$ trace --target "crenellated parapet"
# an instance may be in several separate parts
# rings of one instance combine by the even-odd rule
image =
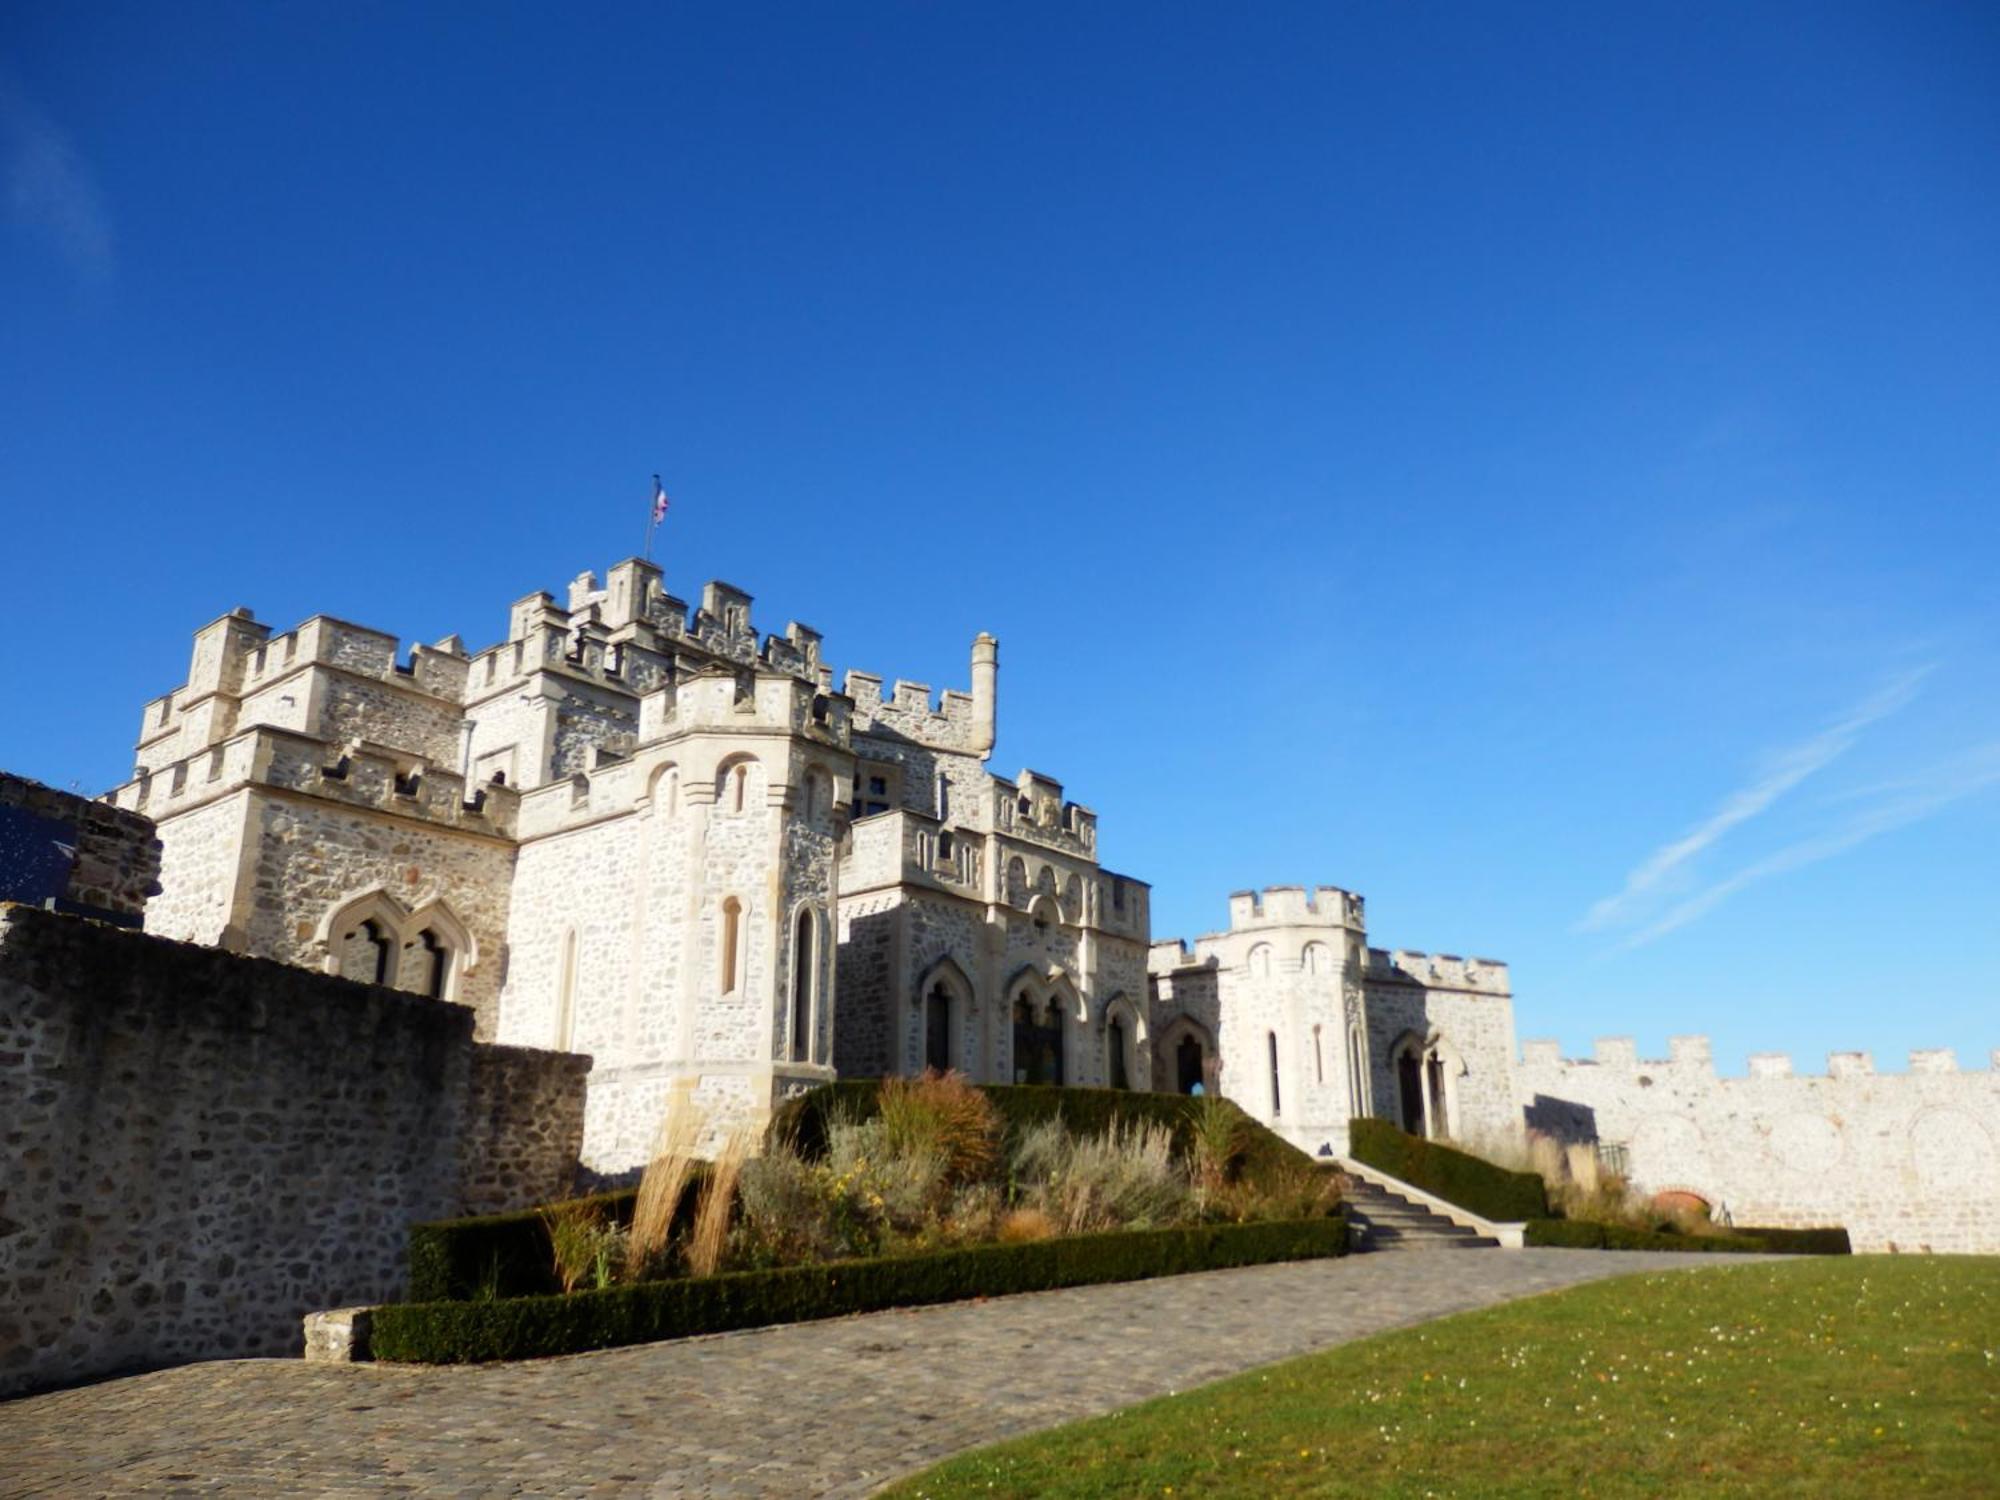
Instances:
[[[1511,996],[1511,978],[1507,963],[1489,958],[1429,953],[1412,950],[1370,948],[1368,952],[1367,980],[1372,984],[1415,984],[1431,990],[1506,997]]]
[[[1590,1058],[1574,1059],[1563,1056],[1559,1042],[1552,1039],[1525,1039],[1520,1046],[1521,1066],[1533,1075],[1576,1070],[1600,1074],[1677,1074],[1717,1078],[1711,1041],[1706,1035],[1671,1036],[1667,1058],[1642,1058],[1633,1037],[1625,1036],[1596,1038]],[[1911,1049],[1904,1072],[1879,1072],[1869,1051],[1849,1050],[1829,1052],[1823,1074],[1798,1072],[1791,1054],[1775,1052],[1750,1053],[1742,1079],[1765,1080],[1833,1081],[1985,1073],[1988,1069],[1961,1070],[1953,1048]],[[2000,1072],[2000,1048],[1990,1056],[1991,1071]]]
[[[1318,926],[1346,928],[1360,933],[1365,930],[1365,900],[1359,894],[1331,886],[1311,887],[1281,885],[1235,892],[1229,897],[1229,929],[1236,932],[1281,926]]]
[[[456,830],[512,837],[519,793],[507,786],[470,787],[454,768],[429,764],[406,753],[360,741],[335,748],[319,737],[275,726],[253,725],[194,754],[139,774],[106,796],[110,804],[160,820],[191,812],[250,786],[308,795],[348,807],[373,810]]]

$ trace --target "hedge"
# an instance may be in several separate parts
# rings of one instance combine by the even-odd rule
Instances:
[[[412,1225],[407,1242],[411,1301],[484,1300],[560,1293],[551,1243],[540,1207],[508,1213]],[[637,1200],[636,1186],[550,1205],[573,1211],[597,1208],[612,1222],[629,1226]],[[688,1187],[677,1208],[674,1227],[683,1231],[690,1226],[708,1164],[699,1162],[690,1173]]]
[[[407,1239],[411,1302],[492,1300],[560,1293],[552,1252],[539,1209],[419,1224],[412,1228]],[[1176,1131],[1176,1144],[1185,1149],[1190,1101],[1185,1096],[1090,1088],[996,1085],[983,1088],[1010,1129],[1061,1115],[1073,1134],[1101,1134],[1116,1122],[1162,1122]],[[791,1134],[804,1154],[815,1157],[825,1151],[827,1123],[838,1113],[865,1119],[878,1109],[881,1080],[843,1080],[802,1094],[783,1105],[772,1125],[773,1135]],[[1245,1114],[1239,1172],[1253,1181],[1311,1159]],[[617,1222],[630,1223],[637,1190],[629,1188],[573,1202],[597,1204]],[[677,1224],[692,1215],[698,1193],[684,1194]]]
[[[1348,1228],[1340,1217],[1299,1221],[1106,1233],[904,1256],[662,1281],[561,1295],[521,1297],[492,1302],[438,1301],[384,1305],[375,1311],[371,1347],[378,1361],[463,1363],[557,1355],[665,1339],[969,1298],[1147,1278],[1220,1268],[1345,1254]]]
[[[559,1292],[550,1240],[539,1208],[516,1212],[415,1224],[408,1233],[409,1297],[412,1302],[506,1298]],[[629,1224],[636,1199],[636,1188],[569,1201],[578,1207],[594,1204],[620,1223]]]
[[[1356,1118],[1349,1125],[1349,1156],[1490,1221],[1509,1222],[1547,1218],[1549,1211],[1544,1182],[1538,1174],[1505,1170],[1471,1154],[1404,1132],[1384,1119]]]
[[[1709,1253],[1844,1254],[1851,1250],[1845,1228],[1793,1230],[1743,1229],[1720,1235],[1687,1235],[1591,1221],[1542,1219],[1528,1222],[1523,1238],[1526,1246],[1618,1250],[1652,1250]]]

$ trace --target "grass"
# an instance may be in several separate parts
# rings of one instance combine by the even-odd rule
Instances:
[[[1613,1496],[2000,1496],[2000,1258],[1851,1257],[1622,1277],[1381,1336],[1099,1418],[970,1453],[889,1490],[896,1497]]]

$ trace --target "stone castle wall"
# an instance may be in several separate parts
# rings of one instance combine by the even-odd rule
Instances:
[[[1634,1186],[1648,1193],[1679,1191],[1695,1194],[1741,1225],[1846,1226],[1856,1251],[2000,1252],[2000,1053],[1992,1070],[1958,1071],[1950,1052],[1913,1052],[1907,1074],[1876,1074],[1865,1053],[1833,1054],[1826,1076],[1794,1075],[1785,1056],[1756,1055],[1747,1078],[1717,1076],[1706,1037],[1675,1038],[1669,1060],[1641,1060],[1629,1038],[1600,1040],[1595,1061],[1565,1061],[1553,1042],[1528,1042],[1516,1071],[1518,1097],[1529,1126],[1562,1140],[1598,1142],[1625,1149]]]
[[[160,890],[161,848],[150,819],[0,771],[0,899],[42,905],[137,924],[149,897]]]
[[[7,1108],[0,1172],[0,1394],[126,1369],[195,1359],[297,1353],[306,1311],[393,1298],[404,1285],[406,1227],[420,1220],[541,1202],[568,1189],[580,1140],[587,1058],[475,1045],[469,1010],[16,905],[0,907],[0,1094]]]

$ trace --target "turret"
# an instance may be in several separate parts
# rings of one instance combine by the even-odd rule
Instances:
[[[971,656],[971,674],[974,728],[970,750],[982,758],[990,755],[996,739],[996,721],[998,654],[998,640],[983,631],[973,641]]]

